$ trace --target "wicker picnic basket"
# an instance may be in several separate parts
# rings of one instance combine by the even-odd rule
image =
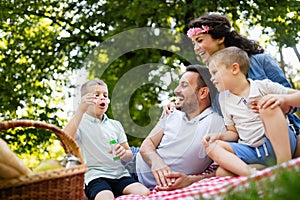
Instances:
[[[84,174],[87,168],[83,163],[69,168],[63,168],[42,172],[33,173],[29,175],[23,175],[17,178],[0,180],[0,199],[3,200],[80,200],[84,199],[84,193],[83,189],[84,185]],[[79,148],[76,142],[68,135],[59,128],[53,125],[41,122],[29,120],[19,120],[13,121],[0,122],[0,130],[6,130],[18,127],[32,127],[46,129],[56,134],[60,141],[65,153],[70,153],[77,157],[82,161],[82,156]]]

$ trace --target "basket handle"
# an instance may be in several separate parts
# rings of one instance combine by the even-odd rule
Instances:
[[[67,134],[59,128],[57,126],[38,121],[30,120],[15,120],[13,121],[1,121],[0,124],[0,130],[7,130],[12,128],[21,127],[32,127],[46,129],[51,131],[56,134],[57,138],[58,137],[65,152],[66,153],[70,153],[74,155],[80,159],[83,164],[83,159],[79,147],[73,138],[72,138]]]

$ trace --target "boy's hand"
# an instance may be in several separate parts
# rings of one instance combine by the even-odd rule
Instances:
[[[175,107],[175,103],[173,102],[169,102],[169,103],[163,106],[163,111],[161,116],[160,119],[162,119],[166,117],[172,113],[176,109]]]
[[[79,108],[81,111],[82,112],[86,112],[89,106],[91,105],[95,105],[95,101],[96,99],[95,94],[91,93],[87,93],[87,94],[81,97],[81,99],[80,103]]]
[[[252,101],[253,102],[249,102],[247,105],[250,110],[251,108],[254,113],[259,113],[258,101]]]
[[[122,161],[126,155],[126,149],[122,146],[120,144],[116,144],[115,147],[114,151],[115,149],[115,156],[120,158]]]

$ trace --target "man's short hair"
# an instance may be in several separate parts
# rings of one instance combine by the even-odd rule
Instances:
[[[198,83],[198,89],[200,89],[202,87],[208,87],[209,89],[210,99],[212,108],[217,112],[220,114],[221,114],[220,107],[218,99],[218,92],[216,88],[212,83],[210,79],[211,79],[211,75],[208,68],[204,66],[198,65],[194,64],[196,65],[188,65],[186,68],[187,73],[188,71],[195,72],[199,74]]]

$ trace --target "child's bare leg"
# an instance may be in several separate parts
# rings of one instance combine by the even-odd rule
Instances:
[[[260,116],[263,122],[265,129],[267,138],[269,139],[271,143],[275,153],[277,161],[277,165],[278,164],[291,160],[292,156],[291,154],[289,137],[288,128],[287,122],[284,115],[279,106],[278,107],[271,109],[272,108],[261,109],[259,110]]]
[[[261,170],[267,168],[267,166],[266,165],[258,164],[249,164],[249,166],[258,170]]]
[[[216,171],[216,176],[236,176],[236,174],[234,174],[231,172],[221,167],[218,167]],[[261,170],[266,168],[267,166],[260,164],[248,164],[248,166],[252,167],[250,168],[255,168],[257,170]]]
[[[242,176],[247,176],[253,174],[255,171],[255,169],[251,167],[244,162],[238,157],[235,155],[229,143],[222,141],[218,140],[210,144],[206,149],[206,151],[209,157],[213,160],[218,163],[220,167],[230,172],[231,173]]]
[[[96,195],[95,200],[104,200],[102,199],[109,200],[113,200],[115,199],[113,193],[111,191],[107,190],[104,190],[100,192]]]
[[[145,187],[145,186],[138,182],[134,183],[133,183],[125,187],[123,191],[123,194],[132,194],[145,195],[145,196],[149,194],[149,189]]]
[[[221,177],[228,176],[236,176],[236,174],[234,174],[231,172],[221,167],[218,167],[216,171],[216,176],[223,176]]]

